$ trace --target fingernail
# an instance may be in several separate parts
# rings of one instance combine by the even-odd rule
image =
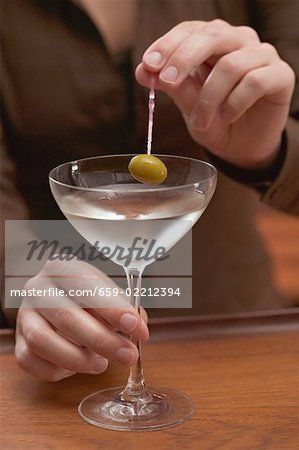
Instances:
[[[145,56],[145,62],[152,66],[157,66],[161,63],[162,59],[162,56],[160,52],[154,51]]]
[[[205,127],[205,123],[202,117],[196,113],[193,113],[190,119],[190,125],[194,128],[199,130],[203,130]]]
[[[65,369],[62,373],[61,375],[61,379],[63,379],[71,376],[75,374],[76,374],[76,372]]]
[[[120,324],[123,330],[126,331],[130,332],[130,331],[134,330],[137,325],[137,317],[130,313],[124,313],[121,318],[120,320]]]
[[[173,66],[169,66],[162,72],[161,73],[160,78],[164,81],[168,83],[174,83],[176,80],[178,76],[178,70]]]
[[[123,364],[128,365],[132,364],[135,358],[135,354],[133,350],[126,347],[121,347],[116,351],[115,355],[118,361]]]
[[[142,321],[141,325],[141,329],[142,328],[145,335],[144,336],[142,339],[143,342],[146,342],[149,338],[149,330],[146,324]]]
[[[108,365],[108,363],[107,359],[103,358],[96,358],[95,363],[94,361],[93,369],[91,373],[101,373],[105,371]]]

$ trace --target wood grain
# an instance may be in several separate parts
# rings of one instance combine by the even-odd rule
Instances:
[[[294,327],[274,330],[272,325],[268,331],[247,334],[219,335],[202,338],[169,341],[152,343],[145,346],[144,353],[146,378],[149,384],[176,388],[189,394],[195,402],[196,412],[190,420],[176,427],[161,431],[142,433],[117,432],[105,430],[88,425],[77,415],[77,405],[84,396],[96,390],[114,385],[122,385],[126,378],[126,370],[112,365],[105,374],[98,376],[78,375],[55,384],[39,382],[19,369],[12,355],[1,355],[1,449],[79,450],[86,449],[121,450],[125,449],[160,450],[241,450],[297,450],[299,438],[299,394],[298,390],[299,370],[299,333]]]

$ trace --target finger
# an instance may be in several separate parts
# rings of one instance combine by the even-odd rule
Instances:
[[[80,308],[44,308],[39,310],[40,314],[57,329],[65,335],[70,337],[73,341],[78,342],[83,346],[93,352],[106,358],[114,360],[123,364],[130,365],[137,359],[138,353],[136,347],[127,339],[119,335],[97,320],[86,311]],[[65,353],[70,354],[71,349],[64,344]],[[52,346],[55,342],[56,348],[59,344],[63,345],[62,341],[57,342],[53,340]]]
[[[222,105],[220,113],[222,119],[228,123],[234,123],[261,98],[267,98],[269,104],[276,105],[283,105],[288,106],[292,94],[294,77],[292,71],[286,63],[280,61],[277,64],[257,69],[249,72],[241,81],[231,93]]]
[[[246,47],[222,56],[214,67],[203,85],[199,93],[198,99],[190,118],[190,123],[193,128],[200,129],[208,128],[212,122],[220,106],[239,82],[248,72],[267,65],[274,59],[278,58],[276,50],[271,46],[267,44],[262,44],[258,46]]]
[[[181,40],[181,44],[172,51],[168,47],[164,49],[163,45],[164,41],[160,40],[154,48],[155,51],[160,52],[163,56],[163,63],[160,69],[159,79],[161,83],[169,85],[175,88],[182,83],[184,79],[189,76],[193,69],[203,63],[214,55],[222,55],[229,53],[253,42],[257,42],[257,36],[254,31],[250,32],[248,30],[244,31],[244,26],[240,31],[240,27],[234,27],[220,20],[216,20],[211,22],[193,22],[193,32],[186,38]],[[177,30],[173,29],[169,34],[167,43],[176,36]],[[146,56],[142,61],[146,63],[147,59]],[[147,69],[152,69],[148,65]]]
[[[148,323],[148,315],[146,311],[142,306],[140,309],[140,315],[142,319],[147,326]]]
[[[55,263],[55,272],[54,279],[55,285],[62,289],[68,293],[83,293],[80,296],[72,295],[71,300],[82,307],[85,308],[97,310],[96,316],[101,317],[113,327],[131,336],[136,340],[140,338],[143,342],[149,339],[149,334],[148,329],[144,321],[140,321],[138,313],[129,302],[127,298],[119,294],[114,295],[121,290],[119,286],[103,273],[88,264],[77,261],[64,262]],[[35,282],[35,287],[40,286],[40,288],[44,287],[47,283],[47,279],[40,276]],[[45,275],[50,272],[53,276],[54,272],[53,265],[47,265]],[[65,308],[73,306],[67,303],[67,299],[63,298]],[[51,300],[55,307],[54,300]]]
[[[43,359],[32,353],[29,349],[23,336],[19,334],[16,339],[15,351],[15,355],[18,365],[24,370],[28,373],[44,381],[56,382],[73,375],[77,372],[71,371],[55,365]]]
[[[205,62],[204,63],[195,68],[191,74],[191,76],[196,77],[200,80],[202,87],[210,74],[212,70],[212,66],[211,66]]]
[[[94,314],[101,317],[102,321],[109,325],[109,327],[113,326],[114,329],[120,331],[125,334],[129,335],[135,340],[140,340],[145,343],[149,338],[149,332],[146,323],[138,313],[137,311],[132,310],[128,310],[116,308],[101,308],[99,309],[94,309]]]
[[[30,352],[51,363],[59,367],[62,367],[71,371],[83,373],[102,373],[107,367],[107,360],[101,356],[96,355],[85,349],[79,347],[58,335],[44,318],[39,315],[36,311],[28,309],[22,312],[22,317],[20,320],[22,334],[30,351]]]
[[[164,92],[170,96],[174,101],[183,114],[189,117],[194,107],[194,102],[197,97],[202,85],[201,76],[197,76],[197,71],[192,71],[192,73],[189,77],[184,80],[176,91],[170,90],[166,85],[161,83],[157,79],[156,86],[155,84],[156,89]],[[137,81],[142,85],[146,87],[150,87],[151,85],[152,74],[145,67],[142,62],[136,69],[135,74]]]
[[[68,312],[64,313],[63,311],[73,311],[72,315],[76,315],[76,320],[80,320],[80,326],[85,328],[87,336],[89,327],[94,330],[96,326],[98,334],[103,333],[103,329],[109,331],[118,330],[125,334],[130,335],[135,340],[139,339],[145,343],[149,338],[149,332],[146,323],[141,319],[136,310],[122,298],[120,302],[116,299],[115,303],[116,307],[112,308],[104,307],[112,302],[109,298],[101,297],[103,306],[98,308],[86,308],[80,297],[70,299],[66,295],[63,299],[56,297],[44,297],[32,298],[34,297],[27,298],[24,304],[34,309],[56,328],[68,336],[72,342],[77,342],[81,335],[77,333],[76,326],[72,329],[66,329],[65,324],[66,321],[63,321],[64,328],[61,328],[61,322],[58,318],[69,314]],[[45,283],[41,277],[35,281],[36,290],[40,286],[45,287]],[[91,301],[98,306],[101,302],[96,299]],[[86,346],[86,340],[81,344]],[[44,305],[51,305],[51,307],[45,307]],[[81,287],[84,283],[78,283]],[[78,304],[72,300],[77,300]],[[125,305],[127,308],[120,307]],[[73,280],[73,286],[76,284]],[[65,289],[65,283],[62,284]]]
[[[131,309],[128,313],[123,313],[119,321],[115,320],[115,316],[119,314],[119,310],[113,310],[112,308],[108,311],[104,311],[105,317],[103,315],[103,308],[98,309],[86,308],[85,310],[94,317],[98,320],[104,325],[115,331],[119,331],[125,334],[130,334],[134,340],[139,339],[143,342],[146,342],[149,338],[149,331],[147,326],[148,320],[146,311],[142,307],[140,310],[140,317],[137,312],[131,319]],[[144,322],[139,325],[140,320]],[[107,317],[107,320],[104,318]],[[127,314],[129,314],[128,318]]]
[[[154,42],[153,44],[148,47],[143,56],[143,62],[146,68],[153,72],[159,72],[169,57],[181,44],[188,36],[193,33],[194,29],[198,26],[199,22],[191,21],[193,22],[183,22],[179,24],[172,29]]]

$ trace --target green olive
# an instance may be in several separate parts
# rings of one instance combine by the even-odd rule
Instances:
[[[164,163],[160,159],[155,156],[146,154],[141,154],[132,158],[129,164],[128,168],[132,177],[141,182],[146,184],[153,185],[158,185],[162,183],[166,179],[167,175],[167,169]]]

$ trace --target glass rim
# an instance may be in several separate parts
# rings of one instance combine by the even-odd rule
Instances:
[[[195,187],[198,185],[205,183],[217,177],[217,170],[212,164],[208,162],[203,160],[190,157],[162,154],[153,154],[153,156],[160,157],[170,158],[175,159],[182,159],[192,161],[208,167],[211,169],[211,176],[205,178],[195,182],[176,186],[166,186],[162,184],[151,187],[149,187],[145,190],[141,188],[139,189],[135,189],[134,192],[157,192],[158,190],[167,191]],[[62,167],[73,163],[74,164],[82,162],[89,160],[98,159],[110,158],[125,157],[133,157],[141,154],[136,153],[134,154],[126,153],[124,154],[111,154],[82,158],[62,163],[55,167],[51,169],[48,176],[50,181],[58,185],[66,188],[73,189],[80,191],[96,192],[100,192],[102,190],[106,192],[109,191],[115,192],[119,189],[114,188],[100,187],[89,187],[77,186],[65,183],[57,180],[53,177],[52,172]],[[141,187],[145,184],[140,183]]]

